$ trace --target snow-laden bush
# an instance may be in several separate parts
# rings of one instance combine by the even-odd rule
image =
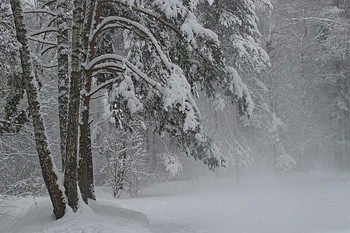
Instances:
[[[136,130],[132,132],[116,129],[114,134],[105,136],[99,146],[101,159],[99,168],[100,176],[104,176],[105,178],[104,184],[109,184],[112,188],[114,197],[118,197],[121,190],[127,190],[130,195],[136,195],[138,190],[140,189],[145,179],[151,175],[147,165],[147,156],[145,148],[144,137],[140,130]]]
[[[25,132],[21,132],[17,135],[3,136],[0,139],[0,194],[9,195],[38,195],[43,194],[46,190],[40,172],[39,162],[35,155],[36,151],[30,136]]]

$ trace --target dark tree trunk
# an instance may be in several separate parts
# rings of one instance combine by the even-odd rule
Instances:
[[[11,0],[10,2],[15,24],[17,40],[21,44],[20,55],[22,70],[24,78],[24,82],[27,95],[30,113],[32,117],[36,145],[42,171],[42,175],[50,196],[51,201],[53,205],[53,211],[57,219],[61,218],[65,212],[64,194],[59,187],[57,174],[55,172],[54,166],[48,145],[45,129],[41,112],[40,104],[38,100],[38,90],[33,70],[31,65],[30,54],[28,46],[28,41],[26,36],[27,32],[23,20],[23,14],[19,0]]]
[[[68,200],[68,204],[75,212],[78,208],[77,176],[77,152],[79,127],[78,129],[80,102],[80,84],[82,72],[81,60],[82,58],[82,36],[84,20],[84,16],[85,0],[75,0],[74,3],[73,22],[72,39],[72,60],[70,89],[69,100],[68,124],[67,139],[64,184]]]
[[[124,189],[124,181],[127,171],[127,163],[126,165],[127,157],[127,140],[125,139],[123,143],[123,149],[124,151],[118,156],[118,160],[117,165],[118,163],[116,174],[116,189],[114,195],[114,197],[118,197],[120,193],[120,191]]]
[[[89,198],[95,200],[96,200],[96,198],[94,188],[94,180],[93,167],[93,163],[91,145],[91,137],[90,124],[88,130],[89,134],[88,147],[89,153],[87,153],[87,162],[86,160],[87,166],[87,189],[87,198]]]
[[[91,139],[90,135],[91,135],[89,122],[89,118],[90,98],[85,96],[83,99],[83,106],[84,110],[82,112],[82,120],[83,124],[80,127],[81,131],[80,138],[80,156],[78,174],[78,181],[83,201],[88,205],[88,198],[96,200],[94,192],[93,171],[92,151],[91,146]]]
[[[82,124],[80,127],[81,132],[80,137],[80,157],[78,173],[78,181],[83,201],[88,205],[88,198],[96,200],[94,191],[93,168],[93,162],[92,157],[90,124],[89,120],[90,110],[90,96],[84,95],[82,101],[83,107],[82,114]],[[87,53],[87,54],[84,60],[88,63],[90,61],[94,58],[94,53],[95,41],[89,42],[89,35],[92,30],[93,25],[92,25],[94,13],[95,12],[96,0],[90,0],[87,5],[88,5],[87,10],[88,14],[87,21],[84,26],[84,39],[83,43],[84,49]],[[85,71],[84,80],[83,78],[85,91],[87,93],[91,92],[92,80],[92,73],[91,69]],[[99,17],[99,14],[95,13],[96,17]]]

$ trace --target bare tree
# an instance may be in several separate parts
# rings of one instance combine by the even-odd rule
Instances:
[[[80,82],[82,74],[82,49],[83,27],[85,15],[84,9],[86,2],[85,0],[75,0],[74,3],[73,20],[72,43],[72,60],[70,82],[69,103],[67,133],[67,139],[66,156],[64,176],[64,182],[65,190],[68,200],[68,204],[75,212],[78,208],[77,178],[77,168],[78,140],[79,130],[78,125],[79,119],[80,97]]]

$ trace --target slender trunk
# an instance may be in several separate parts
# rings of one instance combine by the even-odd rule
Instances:
[[[87,162],[86,160],[87,166],[87,197],[93,200],[97,200],[96,199],[94,188],[94,180],[93,167],[93,163],[91,145],[91,134],[90,125],[89,123],[88,132],[89,132],[88,139],[88,147],[89,153],[87,153]]]
[[[80,98],[80,83],[82,72],[81,60],[82,58],[82,35],[84,19],[84,14],[85,0],[74,0],[73,22],[72,39],[72,66],[70,86],[69,103],[67,140],[66,151],[65,171],[64,184],[68,200],[68,204],[75,212],[78,208],[77,176],[77,159],[78,139],[79,127],[78,129]]]
[[[279,171],[278,161],[277,148],[276,142],[274,142],[273,145],[273,153],[275,173],[275,177],[276,177],[280,176],[277,174],[279,174],[278,170]]]
[[[90,98],[85,96],[83,98],[83,103],[82,120],[82,124],[80,127],[81,132],[80,137],[80,151],[79,149],[80,156],[78,172],[78,181],[81,192],[82,198],[85,203],[88,204],[88,198],[95,200],[96,198],[94,193],[93,170],[92,154],[91,143],[91,139],[90,134],[91,136],[89,120]]]
[[[80,156],[78,174],[78,181],[83,201],[88,205],[88,198],[96,200],[94,191],[93,170],[93,165],[91,145],[91,137],[89,117],[90,113],[90,96],[84,95],[82,102],[82,124],[80,127],[81,132],[80,137],[80,151],[79,149]],[[94,53],[95,41],[89,42],[89,34],[92,30],[96,2],[96,0],[90,0],[87,5],[87,21],[84,25],[84,39],[83,43],[84,49],[87,53],[87,55],[84,60],[88,63],[90,61],[94,58]],[[92,70],[86,70],[84,74],[84,88],[86,93],[89,93],[91,91],[92,81]]]
[[[146,151],[150,154],[149,159],[150,159],[150,163],[149,161],[151,167],[150,168],[152,172],[156,171],[158,169],[157,166],[156,152],[155,148],[156,148],[154,135],[153,128],[153,124],[154,123],[150,122],[150,127],[147,127],[146,131],[147,133],[147,140]]]
[[[40,104],[38,100],[38,90],[33,70],[31,65],[30,54],[28,46],[28,41],[26,36],[27,32],[23,20],[23,14],[19,0],[12,0],[10,1],[15,23],[17,40],[21,44],[20,55],[22,69],[24,80],[25,88],[27,95],[30,113],[32,117],[36,145],[42,171],[42,175],[50,196],[51,201],[53,205],[53,211],[57,219],[61,218],[65,212],[65,205],[63,193],[58,184],[58,178],[54,166],[47,141],[47,138],[41,113]]]
[[[66,0],[58,1],[57,6],[58,11],[57,14],[57,31],[58,29],[57,38],[57,42],[58,48],[57,55],[58,65],[57,69],[58,75],[58,92],[59,114],[60,139],[60,143],[62,166],[62,171],[64,171],[65,162],[66,158],[66,145],[67,129],[68,107],[68,93],[69,89],[68,60],[69,52],[68,39],[67,12],[67,4]]]
[[[275,115],[277,118],[277,98],[278,82],[274,76],[271,78],[270,87],[270,107],[272,111]],[[278,137],[278,133],[277,131],[272,133],[274,134],[272,135],[273,139],[272,147],[273,153],[273,163],[275,175],[275,177],[278,177],[279,171],[278,159],[277,146],[278,146],[276,140],[275,141],[275,136]]]
[[[124,189],[124,180],[126,175],[127,169],[126,161],[127,155],[127,143],[126,138],[123,143],[123,147],[124,151],[118,156],[118,159],[117,164],[118,162],[117,179],[116,195],[117,197],[120,193],[120,191]]]
[[[276,141],[274,139],[273,148],[274,158],[275,172],[275,176],[279,178],[280,178],[280,176],[282,169],[278,163],[279,155],[277,150],[277,146],[278,146]],[[277,93],[275,93],[273,100],[273,105],[274,113],[276,114],[276,118],[278,116],[277,109]],[[278,132],[274,132],[277,134],[276,136],[278,137]],[[275,86],[277,91],[277,83]],[[276,79],[275,81],[277,82]]]
[[[343,163],[344,165],[343,156],[343,134],[342,125],[343,119],[340,119],[338,122],[338,144],[337,142],[338,147],[337,151],[338,151],[337,157],[338,163],[338,169],[341,170],[343,169]]]
[[[346,41],[348,41],[345,52],[344,61],[346,69],[345,70],[345,78],[346,76],[345,83],[345,92],[346,96],[350,97],[350,41],[350,31],[349,27],[347,27],[346,34]],[[344,128],[346,136],[346,153],[347,151],[346,158],[347,161],[346,168],[348,171],[350,168],[350,158],[349,154],[350,148],[350,102],[348,98],[347,100],[347,110],[348,108],[345,118],[346,124]],[[347,20],[348,18],[347,22],[350,23],[350,4],[348,1],[345,4],[344,8],[345,10]]]
[[[235,157],[235,174],[236,182],[239,183],[240,183],[240,175],[239,164],[238,153]]]

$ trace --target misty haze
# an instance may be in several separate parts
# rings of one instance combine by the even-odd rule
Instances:
[[[0,0],[0,233],[268,233],[350,233],[350,0]]]

